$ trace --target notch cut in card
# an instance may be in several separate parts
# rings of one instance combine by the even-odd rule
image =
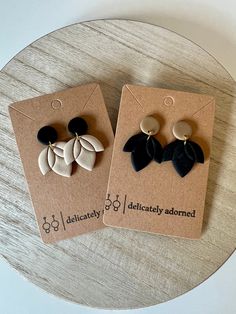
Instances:
[[[109,178],[106,203],[105,204],[104,221],[106,225],[131,229],[166,235],[195,239],[201,236],[210,157],[210,150],[213,130],[215,103],[214,97],[210,96],[164,89],[130,85],[125,85],[122,94],[112,160]],[[163,147],[174,140],[172,132],[173,126],[177,121],[186,120],[191,124],[193,131],[191,139],[202,147],[206,159],[203,164],[196,163],[188,174],[182,178],[175,170],[171,161],[158,163],[153,161],[140,171],[136,172],[131,165],[130,154],[123,152],[123,148],[128,139],[133,135],[140,132],[140,122],[147,116],[156,117],[160,123],[160,131],[155,136]]]
[[[68,238],[99,229],[104,227],[102,217],[112,151],[113,139],[113,133],[107,111],[99,85],[94,83],[68,89],[63,91],[18,102],[9,106],[9,111],[29,190],[43,242],[49,243]],[[104,147],[104,151],[96,152],[96,161],[92,171],[87,171],[88,166],[87,159],[80,157],[80,165],[72,160],[68,160],[73,163],[71,167],[72,174],[62,168],[62,163],[56,161],[50,170],[44,162],[38,162],[40,153],[49,150],[37,140],[38,131],[45,126],[51,126],[56,130],[59,142],[64,141],[68,143],[73,137],[68,131],[68,123],[74,118],[80,116],[88,123],[88,134],[98,139]],[[95,152],[90,152],[92,145],[91,138],[85,136],[79,140],[85,142],[89,154],[94,156]],[[59,155],[55,157],[59,159],[63,147],[56,143],[51,146]],[[39,138],[44,141],[44,131]],[[71,141],[75,142],[76,137]]]

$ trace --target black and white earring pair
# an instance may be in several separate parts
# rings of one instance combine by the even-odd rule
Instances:
[[[178,121],[173,125],[172,132],[176,140],[170,143],[163,148],[157,139],[154,137],[158,132],[160,128],[160,124],[157,119],[151,116],[147,116],[141,121],[140,126],[141,132],[129,138],[123,148],[123,152],[131,152],[131,162],[135,171],[139,171],[146,167],[153,159],[155,162],[160,163],[167,161],[172,161],[174,167],[178,174],[182,177],[186,176],[190,171],[194,165],[195,162],[204,163],[204,154],[200,146],[196,143],[190,140],[192,133],[192,127],[187,121]]]
[[[57,131],[51,126],[43,126],[38,132],[37,137],[38,141],[47,146],[39,155],[38,160],[39,169],[43,175],[47,174],[51,170],[62,176],[70,177],[72,172],[72,164],[74,161],[83,168],[92,172],[96,158],[96,152],[100,152],[104,150],[102,143],[94,136],[86,134],[88,127],[87,123],[82,117],[76,117],[71,120],[68,125],[68,130],[74,137],[67,142],[63,141],[57,142]]]

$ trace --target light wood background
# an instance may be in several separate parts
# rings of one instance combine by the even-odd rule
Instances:
[[[101,20],[72,25],[52,33],[36,41],[13,58],[0,72],[0,168],[0,255],[28,279],[45,290],[59,296],[78,303],[101,308],[134,308],[148,306],[169,300],[193,288],[212,274],[228,258],[235,248],[236,242],[236,196],[235,192],[236,174],[235,166],[236,146],[236,112],[235,85],[229,74],[214,58],[195,44],[163,28],[138,22],[119,20]],[[215,95],[217,103],[214,136],[202,240],[194,241],[109,228],[51,245],[46,245],[41,242],[22,169],[7,109],[9,103],[95,81],[100,82],[113,126],[115,127],[119,104],[121,89],[125,83],[140,84]]]

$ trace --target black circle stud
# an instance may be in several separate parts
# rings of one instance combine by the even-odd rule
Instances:
[[[74,135],[81,135],[86,134],[88,127],[87,122],[82,118],[80,117],[76,117],[71,120],[70,121],[68,125],[68,130]]]
[[[53,127],[49,126],[43,126],[38,132],[37,137],[38,141],[42,143],[42,144],[49,145],[50,142],[52,144],[56,142],[57,138],[57,133],[55,129]]]

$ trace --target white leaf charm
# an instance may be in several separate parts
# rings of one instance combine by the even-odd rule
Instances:
[[[70,140],[65,144],[64,151],[64,159],[66,164],[68,165],[70,164],[75,160],[73,152],[74,152],[74,143],[76,140],[76,138],[74,138]]]
[[[48,147],[48,154],[47,159],[49,167],[52,169],[55,163],[55,154],[54,149],[53,149],[50,147]]]
[[[80,136],[80,139],[84,140],[93,146],[95,151],[98,152],[104,151],[104,148],[102,144],[98,139],[91,135],[84,135]],[[82,142],[81,144],[83,145]]]
[[[64,155],[64,150],[61,148],[57,146],[58,147],[54,147],[54,153],[58,156],[62,157],[63,159]]]
[[[80,166],[87,170],[91,171],[93,168],[95,163],[96,157],[96,152],[99,152],[104,150],[104,148],[101,142],[93,136],[89,135],[81,135],[83,136],[78,136],[70,140],[65,144],[64,151],[64,157],[65,163],[69,165],[70,164],[75,160]]]
[[[58,174],[62,176],[69,177],[71,176],[72,167],[71,163],[70,165],[66,165],[64,158],[56,155],[55,158],[55,162],[53,167],[52,168],[53,171]]]
[[[79,139],[82,146],[87,150],[91,151],[95,151],[94,147],[86,140],[81,137],[79,138],[81,139]]]
[[[38,159],[38,163],[41,173],[44,175],[50,171],[51,169],[48,163],[48,151],[49,147],[46,147],[46,148],[42,150],[42,151],[39,155]]]
[[[92,171],[95,162],[96,156],[96,155],[95,151],[91,151],[87,150],[83,147],[81,147],[81,150],[79,155],[77,159],[76,157],[76,162],[82,167],[87,170]]]
[[[71,176],[72,168],[72,164],[68,165],[66,164],[63,156],[64,154],[65,142],[57,142],[46,148],[41,152],[38,159],[38,164],[41,172],[44,176],[47,173],[51,170],[52,170],[56,173],[62,176],[68,177]]]
[[[74,142],[73,153],[75,161],[79,155],[81,151],[81,147],[80,142],[76,139]]]

